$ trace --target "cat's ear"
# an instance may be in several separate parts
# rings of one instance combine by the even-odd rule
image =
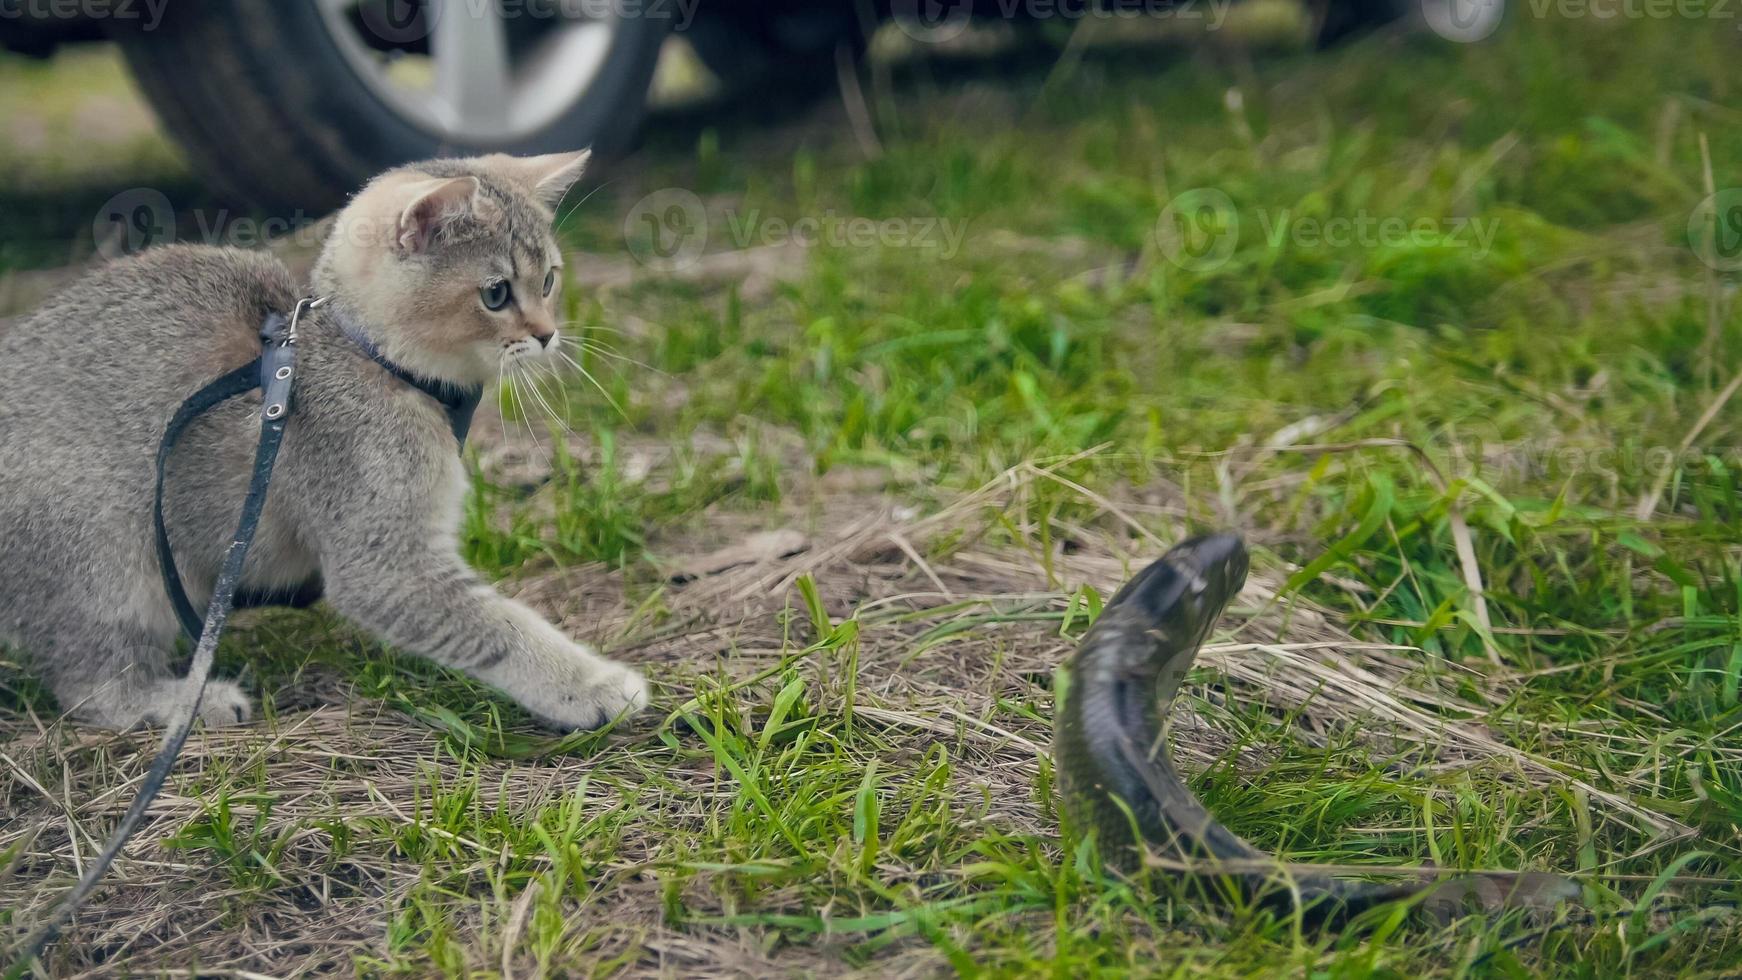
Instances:
[[[583,174],[592,154],[590,149],[514,159],[513,166],[519,181],[531,190],[535,199],[552,211],[556,209],[568,192]]]
[[[479,185],[477,178],[466,176],[457,178],[423,181],[412,186],[412,200],[399,217],[396,242],[399,251],[408,254],[427,252],[447,224],[474,211]]]

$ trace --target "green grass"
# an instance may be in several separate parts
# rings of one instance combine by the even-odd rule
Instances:
[[[116,194],[137,187],[159,188],[178,208],[208,207],[212,197],[188,174],[177,150],[153,125],[152,117],[128,81],[121,59],[112,51],[100,49],[68,51],[49,63],[8,56],[0,59],[0,166],[6,174],[0,204],[0,269],[34,269],[90,260],[96,246],[92,229],[104,203]],[[9,297],[0,297],[0,316],[15,313]]]
[[[524,402],[504,402],[537,429],[554,475],[531,491],[481,477],[463,535],[469,559],[506,584],[559,582],[560,603],[607,594],[609,615],[582,604],[579,632],[644,664],[662,689],[650,722],[565,740],[537,733],[509,706],[423,661],[390,655],[326,618],[272,616],[230,647],[279,702],[263,733],[203,750],[162,829],[179,870],[133,886],[163,902],[192,877],[231,930],[300,921],[322,964],[368,974],[493,974],[508,948],[517,973],[873,971],[1045,974],[1717,976],[1742,960],[1737,920],[1646,909],[1673,875],[1732,881],[1742,869],[1742,552],[1737,543],[1742,413],[1725,404],[1683,452],[1681,442],[1742,362],[1731,275],[1702,265],[1686,229],[1705,188],[1703,138],[1716,189],[1742,183],[1742,134],[1729,28],[1709,21],[1564,21],[1518,16],[1488,45],[1377,40],[1320,56],[1290,50],[1099,53],[1056,67],[905,68],[868,92],[883,148],[872,160],[833,118],[768,133],[730,117],[703,131],[656,119],[644,150],[564,224],[582,282],[591,263],[624,262],[623,218],[644,193],[680,186],[707,200],[718,251],[729,221],[751,214],[964,222],[960,254],[896,247],[813,247],[796,275],[759,289],[647,273],[626,290],[569,290],[578,332],[597,344],[558,410],[575,434],[563,451]],[[1578,870],[1600,923],[1541,934],[1513,918],[1434,925],[1384,915],[1347,935],[1319,936],[1161,873],[1108,877],[1054,809],[1052,764],[1009,734],[1044,747],[1053,711],[1051,666],[1099,606],[1086,555],[1140,562],[1158,549],[1119,515],[1158,537],[1235,524],[1290,602],[1231,614],[1242,639],[1312,639],[1315,607],[1362,640],[1401,645],[1410,688],[1446,698],[1448,726],[1489,733],[1506,751],[1396,738],[1328,683],[1303,705],[1204,668],[1189,691],[1197,720],[1178,733],[1205,801],[1243,836],[1300,862]],[[668,582],[667,564],[761,526],[837,529],[884,499],[929,515],[1028,460],[1072,460],[962,511],[916,544],[961,595],[902,604],[870,600],[933,588],[908,561],[888,589],[838,561],[770,599],[729,600]],[[1218,188],[1234,205],[1237,242],[1223,263],[1183,269],[1154,232],[1162,209],[1190,188]],[[1269,233],[1285,212],[1293,222],[1370,216],[1492,229],[1487,248],[1447,241],[1346,243]],[[118,743],[18,749],[44,786],[74,759],[94,795],[119,780]],[[147,965],[289,963],[200,932]],[[20,677],[6,719],[21,740],[48,698]],[[65,819],[16,779],[4,798],[64,836]],[[1279,691],[1317,677],[1250,653]],[[1454,539],[1467,521],[1489,625]],[[1736,886],[1669,885],[1685,901],[1737,899]],[[879,495],[830,488],[864,469],[882,475]],[[1331,657],[1390,678],[1388,661],[1352,651]],[[1027,569],[999,578],[971,561],[989,553]]]

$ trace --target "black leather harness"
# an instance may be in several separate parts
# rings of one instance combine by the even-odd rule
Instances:
[[[28,969],[110,867],[160,789],[190,731],[210,673],[217,643],[233,609],[266,604],[310,604],[321,596],[319,579],[296,588],[294,595],[264,595],[239,591],[245,560],[257,530],[288,419],[293,411],[293,387],[297,370],[297,329],[304,315],[325,305],[325,299],[304,299],[291,314],[269,313],[261,330],[261,356],[204,386],[182,403],[167,425],[157,453],[154,504],[154,533],[163,582],[184,632],[196,643],[186,683],[195,691],[178,706],[165,734],[164,744],[131,805],[102,851],[39,930],[19,948],[17,958],[5,977],[18,976]],[[188,426],[201,415],[227,400],[257,389],[262,391],[261,428],[252,474],[235,535],[225,551],[203,621],[189,600],[174,559],[163,516],[164,481],[168,459]],[[483,390],[430,381],[405,370],[384,357],[349,317],[335,310],[343,333],[362,353],[399,379],[442,405],[458,445],[462,450]]]
[[[267,316],[261,332],[263,355],[204,386],[182,403],[166,428],[157,453],[154,516],[156,547],[163,583],[186,637],[197,643],[204,623],[187,595],[169,540],[162,509],[167,461],[188,426],[207,411],[232,398],[257,389],[264,392],[263,428],[250,494],[258,487],[263,495],[290,410],[290,385],[295,373],[294,340],[289,338],[290,319],[278,312]],[[335,311],[342,332],[360,351],[400,381],[427,395],[444,409],[456,442],[463,449],[483,389],[433,381],[414,374],[386,358],[350,317]],[[322,598],[324,586],[318,577],[281,592],[235,589],[233,608],[243,609],[276,606],[307,608]],[[259,515],[237,531],[252,540]]]

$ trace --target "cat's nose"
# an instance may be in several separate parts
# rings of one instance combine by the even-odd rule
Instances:
[[[532,334],[533,338],[537,340],[541,347],[547,348],[552,344],[557,334],[554,330],[549,332],[536,332]]]

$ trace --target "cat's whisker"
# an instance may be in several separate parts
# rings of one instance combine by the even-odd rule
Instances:
[[[566,433],[571,431],[565,419],[559,415],[550,404],[540,386],[540,377],[535,373],[539,366],[536,362],[529,362],[528,379],[528,387],[536,401],[556,426]]]
[[[536,430],[527,417],[526,400],[520,389],[518,376],[513,363],[504,355],[499,361],[499,380],[504,383],[513,400],[517,428],[524,425],[537,457],[546,468],[552,466],[550,456],[545,451],[537,436]]]
[[[599,392],[619,415],[627,419],[627,414],[604,386],[581,364],[565,353],[559,350],[558,354],[566,361]]]
[[[629,364],[658,375],[667,376],[667,372],[643,362],[619,353],[613,350],[605,349],[584,344],[577,344],[577,350],[598,355]],[[573,363],[573,359],[566,352],[558,351],[559,355]]]
[[[539,360],[524,360],[522,369],[535,398],[554,422],[565,432],[573,432],[567,422],[568,414],[559,414],[553,409],[550,399],[552,394],[546,387],[547,383],[554,383],[558,389],[562,387],[559,379],[554,376],[547,364]]]
[[[558,356],[578,373],[584,376],[589,376],[587,369],[577,360],[565,352],[558,351]]]
[[[588,348],[616,351],[616,346],[611,344],[606,341],[595,338],[583,336],[560,337],[558,347],[570,346],[583,349]]]
[[[579,362],[570,354],[566,351],[559,348],[555,352],[556,356],[565,363],[577,370],[582,370]]]
[[[560,232],[564,224],[575,215],[584,204],[593,196],[614,182],[614,180],[606,180],[587,192],[576,204],[569,208],[565,214],[557,220],[553,228],[553,232]]]
[[[560,396],[563,409],[563,423],[565,431],[572,432],[572,428],[567,424],[567,420],[573,417],[573,409],[567,385],[561,376],[556,366],[546,362],[542,362],[535,365],[542,375],[546,377],[554,389],[556,395]]]
[[[596,353],[617,358],[651,370],[649,366],[633,360],[621,354],[618,348],[604,341],[584,335],[559,335],[556,347],[560,354],[565,348],[577,351]]]
[[[582,352],[590,350],[586,343],[576,338],[559,338],[559,342],[551,350],[558,357],[597,389],[618,413],[626,418],[627,414],[598,380],[584,365],[567,351],[564,347],[571,344]],[[595,353],[620,357],[613,352],[594,350]]]
[[[629,331],[600,324],[592,323],[578,319],[573,319],[558,324],[559,329],[578,327],[583,329],[585,333],[601,332],[624,336],[634,336]]]

